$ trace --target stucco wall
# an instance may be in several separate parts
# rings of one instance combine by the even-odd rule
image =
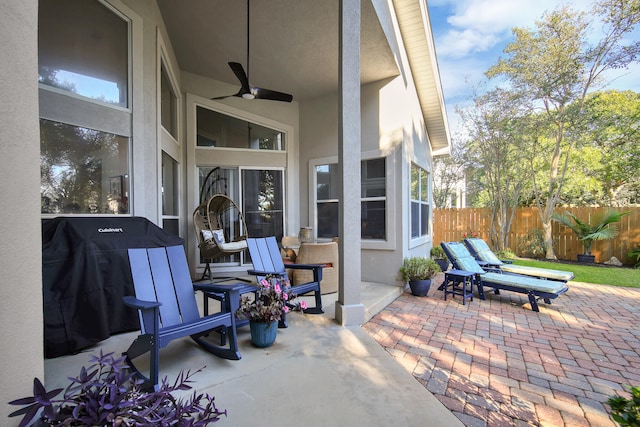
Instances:
[[[0,302],[0,340],[2,347],[0,370],[0,425],[17,425],[19,420],[7,418],[8,413],[17,408],[5,404],[10,400],[29,395],[32,390],[34,376],[43,379],[43,348],[41,266],[39,135],[37,79],[37,0],[6,0],[0,4],[0,71],[0,90],[3,100],[0,107],[2,122],[0,129],[0,191],[3,207],[0,211],[0,234],[2,241],[0,248],[0,268],[2,272]]]
[[[393,212],[394,220],[390,226],[390,246],[384,249],[362,249],[362,280],[391,284],[399,284],[397,273],[404,256],[411,252],[428,253],[428,241],[418,247],[410,248],[409,233],[409,167],[413,160],[430,171],[430,150],[417,97],[411,87],[405,87],[402,77],[371,83],[362,87],[361,100],[362,121],[361,126],[362,143],[361,151],[365,153],[377,150],[383,155],[390,155],[389,160],[394,164],[389,191],[389,212]],[[327,96],[303,102],[300,106],[300,207],[301,225],[312,225],[309,202],[313,189],[309,188],[309,160],[337,156],[338,144],[338,100],[337,93]]]

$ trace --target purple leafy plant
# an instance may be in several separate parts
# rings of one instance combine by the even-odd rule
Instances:
[[[195,392],[187,399],[174,397],[171,392],[190,390],[191,377],[202,370],[182,372],[171,386],[165,377],[157,391],[145,392],[140,387],[142,382],[129,370],[124,357],[115,358],[112,353],[105,354],[101,351],[99,356],[90,356],[91,365],[87,368],[82,367],[78,377],[69,377],[70,383],[65,390],[62,399],[54,399],[63,389],[47,391],[38,378],[34,378],[33,396],[17,399],[8,403],[24,407],[8,415],[11,417],[24,415],[19,426],[27,426],[39,413],[39,418],[34,425],[49,426],[63,425],[68,426],[166,426],[201,427],[217,421],[228,412],[216,409],[213,397]]]

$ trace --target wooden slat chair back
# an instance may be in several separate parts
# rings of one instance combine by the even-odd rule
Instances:
[[[247,238],[247,244],[253,265],[253,269],[247,273],[256,276],[259,281],[267,275],[275,275],[288,280],[286,269],[275,236],[271,236],[263,238]],[[322,306],[320,283],[322,279],[322,265],[314,264],[287,264],[286,268],[297,269],[313,270],[313,281],[297,285],[292,287],[293,292],[300,296],[313,291],[315,299],[315,307],[310,307],[305,310],[305,313],[316,314],[324,313]],[[279,327],[286,327],[286,319],[280,323]]]
[[[159,350],[175,339],[189,336],[206,350],[220,357],[236,360],[240,359],[237,343],[235,327],[235,319],[233,313],[223,311],[203,317],[200,316],[193,289],[207,292],[207,284],[192,285],[183,246],[154,248],[137,248],[128,250],[130,265],[136,296],[124,296],[124,303],[139,310],[141,329],[141,334],[131,345],[125,354],[128,363],[145,381],[145,388],[158,387],[159,367]],[[133,359],[148,352],[150,359],[149,377],[144,376],[134,365]],[[228,341],[228,346],[215,345],[204,337],[214,330],[219,330]],[[238,292],[235,288],[228,288],[229,293]]]

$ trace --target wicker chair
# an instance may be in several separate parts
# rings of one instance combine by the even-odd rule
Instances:
[[[222,194],[216,194],[207,201],[196,208],[193,213],[193,221],[201,256],[206,264],[201,281],[208,275],[212,279],[210,262],[221,257],[239,253],[247,249],[247,227],[241,211],[232,199]]]

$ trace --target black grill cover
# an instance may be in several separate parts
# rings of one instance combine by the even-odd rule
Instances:
[[[140,329],[137,310],[124,306],[122,296],[135,294],[129,265],[127,249],[138,247],[158,247],[184,244],[182,239],[166,232],[145,218],[137,217],[62,217],[42,222],[42,260],[44,319],[45,357],[50,358],[73,353],[108,338],[112,334]]]

